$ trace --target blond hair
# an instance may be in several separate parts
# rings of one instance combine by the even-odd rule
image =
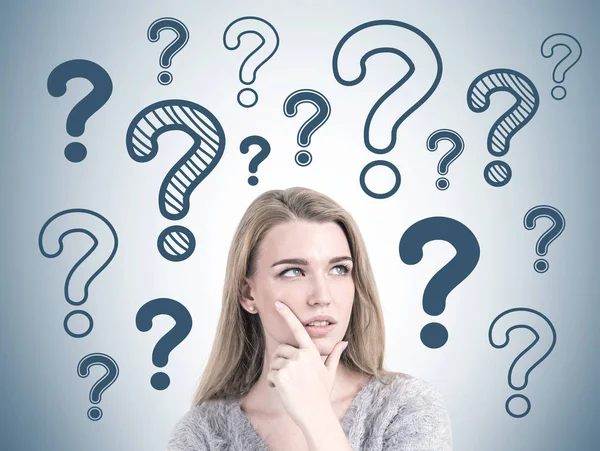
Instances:
[[[337,223],[345,233],[353,261],[353,279],[355,286],[355,295],[349,324],[344,339],[349,343],[339,362],[350,370],[373,376],[385,383],[384,376],[400,374],[383,369],[385,346],[385,330],[378,292],[364,242],[356,223],[350,214],[328,196],[308,188],[293,187],[283,190],[269,190],[260,195],[250,204],[239,223],[230,246],[227,262],[223,293],[221,313],[217,327],[216,335],[209,358],[195,392],[192,407],[200,405],[209,400],[241,398],[248,393],[261,374],[266,346],[263,327],[258,315],[247,312],[240,304],[244,277],[251,277],[256,271],[257,255],[262,240],[272,227],[285,222],[302,220]]]

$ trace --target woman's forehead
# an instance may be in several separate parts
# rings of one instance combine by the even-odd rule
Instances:
[[[309,260],[327,259],[344,255],[350,256],[348,243],[345,234],[339,225],[333,222],[322,223],[302,221],[303,222],[288,222],[277,225],[270,229],[262,243],[262,255],[267,259],[302,258]]]

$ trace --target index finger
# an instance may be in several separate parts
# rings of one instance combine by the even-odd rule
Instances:
[[[298,343],[300,348],[308,349],[315,346],[311,338],[303,325],[287,305],[282,302],[277,300],[274,304],[276,309],[280,314],[288,325],[294,337]],[[280,306],[278,306],[278,302],[279,302]]]

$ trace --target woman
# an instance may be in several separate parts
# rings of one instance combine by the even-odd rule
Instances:
[[[195,395],[192,407],[174,427],[167,451],[218,450],[269,451],[321,450],[347,451],[394,450],[449,451],[452,445],[450,423],[442,397],[429,383],[406,374],[387,371],[383,368],[385,331],[378,294],[364,242],[352,216],[327,196],[307,188],[296,187],[283,190],[270,190],[257,197],[248,208],[237,227],[228,256],[221,313],[212,350]],[[307,323],[320,316],[330,322]],[[274,302],[280,300],[281,310]]]

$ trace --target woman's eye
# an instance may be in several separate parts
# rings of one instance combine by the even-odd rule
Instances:
[[[349,267],[348,267],[345,265],[339,265],[333,268],[339,268],[343,269],[343,272],[340,274],[345,274],[349,272]]]
[[[351,269],[345,265],[338,265],[333,268],[334,270],[335,268],[342,269],[342,272],[337,273],[342,275],[348,273]],[[286,274],[291,271],[297,271],[301,272],[303,271],[299,268],[291,268],[284,270],[280,275],[280,276],[284,276]],[[294,275],[300,275],[298,274],[291,274]]]
[[[300,268],[290,268],[288,269],[283,271],[280,275],[282,275],[282,276],[291,271],[300,271]]]

